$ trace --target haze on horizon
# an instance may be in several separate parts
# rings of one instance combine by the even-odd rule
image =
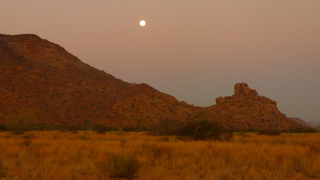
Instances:
[[[260,94],[278,102],[278,108],[289,117],[298,117],[306,121],[320,121],[320,0],[265,0],[227,1],[221,0],[213,1],[203,0],[195,1],[189,0],[157,1],[153,0],[117,1],[61,1],[26,0],[22,1],[2,0],[0,7],[1,34],[20,34],[31,33],[58,44],[87,64],[107,72],[118,78],[131,83],[146,83],[163,92],[194,105],[205,106],[215,104],[215,98],[222,96],[231,96],[233,92],[233,85],[238,82],[245,82]],[[143,19],[148,23],[145,27],[140,27],[138,22]]]

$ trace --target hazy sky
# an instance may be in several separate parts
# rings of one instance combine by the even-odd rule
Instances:
[[[278,102],[279,109],[288,116],[299,117],[306,121],[320,121],[320,0],[160,0],[56,0],[49,1],[39,0],[25,0],[21,1],[7,0],[0,0],[0,33],[9,34],[33,33],[60,45],[86,63],[99,69],[104,70],[116,77],[130,83],[146,83],[163,92],[174,96],[178,99],[199,106],[207,106],[215,104],[215,98],[221,96],[232,96],[234,84],[238,82],[246,82],[261,95],[265,96]],[[144,27],[140,27],[139,22],[143,18],[148,24]]]

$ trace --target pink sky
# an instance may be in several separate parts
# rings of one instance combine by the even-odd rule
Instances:
[[[133,83],[146,83],[161,91],[194,105],[205,106],[215,104],[215,98],[219,96],[228,96],[233,94],[233,85],[238,82],[246,82],[261,95],[268,97],[278,102],[279,109],[288,116],[299,117],[307,121],[320,121],[320,0],[235,0],[231,1],[219,0],[165,0],[161,1],[153,0],[123,0],[61,1],[26,0],[20,1],[2,0],[0,7],[0,33],[7,34],[15,34],[32,33],[60,45],[86,63],[113,75],[125,81]],[[142,18],[147,21],[146,27],[140,27],[139,22]]]

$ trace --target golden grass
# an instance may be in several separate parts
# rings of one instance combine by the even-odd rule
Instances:
[[[148,180],[185,180],[208,179],[212,180],[247,179],[271,179],[275,180],[290,179],[320,179],[320,134],[283,134],[279,136],[273,136],[257,135],[253,133],[243,133],[235,134],[233,141],[227,142],[203,141],[196,142],[190,141],[180,141],[172,138],[168,141],[162,141],[158,138],[141,133],[130,133],[112,132],[104,134],[98,134],[94,132],[84,132],[75,133],[55,131],[57,132],[30,132],[23,135],[13,135],[9,133],[0,133],[0,179],[22,180],[26,179],[65,180],[74,179],[79,180],[111,179],[100,165],[108,162],[113,155],[135,155],[140,165],[135,179]]]

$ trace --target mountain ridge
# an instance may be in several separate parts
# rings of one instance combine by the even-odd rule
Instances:
[[[216,98],[216,104],[208,107],[194,106],[178,100],[172,96],[161,92],[146,84],[133,84],[125,82],[103,71],[99,70],[84,63],[79,59],[68,52],[61,46],[41,38],[36,35],[24,34],[26,35],[0,35],[0,60],[1,72],[0,97],[1,101],[0,122],[7,123],[11,117],[26,109],[34,111],[38,118],[38,123],[59,124],[103,124],[116,127],[141,126],[149,127],[162,120],[168,119],[182,121],[187,121],[204,118],[219,122],[225,127],[237,130],[246,129],[272,129],[288,130],[306,127],[289,119],[278,110],[275,101],[259,95],[245,83],[237,83],[234,88],[235,94],[231,96]]]

